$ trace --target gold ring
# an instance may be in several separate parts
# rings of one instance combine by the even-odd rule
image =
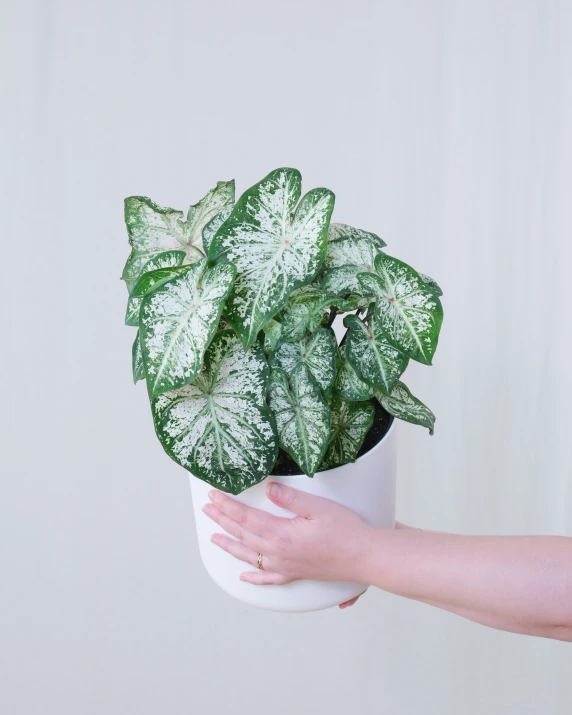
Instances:
[[[258,569],[263,570],[264,570],[262,564],[262,557],[263,557],[262,553],[260,553],[258,554],[257,565]]]

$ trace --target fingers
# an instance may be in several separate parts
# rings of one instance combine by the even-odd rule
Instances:
[[[275,532],[286,519],[272,515],[265,511],[248,506],[229,497],[223,493],[217,490],[211,490],[208,495],[219,511],[248,531],[259,536],[266,536]]]
[[[342,609],[355,604],[360,597],[365,593],[367,589],[364,590],[364,591],[353,598],[347,601],[340,604],[339,603],[339,608]]]
[[[250,548],[257,552],[263,552],[264,538],[250,532],[240,524],[229,517],[213,504],[207,503],[203,508],[203,512],[210,518],[222,527],[226,532],[230,534]]]
[[[259,553],[249,548],[244,544],[223,534],[212,534],[211,541],[236,558],[245,562],[253,566],[257,566],[258,554]],[[268,570],[267,557],[263,555],[262,560],[263,570],[259,570],[255,572],[245,572],[240,575],[240,580],[258,585],[282,585],[289,582],[289,579],[277,573]]]
[[[267,484],[266,491],[268,498],[274,503],[291,511],[300,516],[308,518],[314,517],[318,515],[323,511],[325,504],[328,500],[322,497],[313,495],[273,481]]]
[[[260,570],[253,572],[245,572],[240,575],[240,580],[246,582],[258,585],[283,585],[290,582],[288,578],[272,571]]]
[[[258,552],[250,548],[243,543],[223,534],[214,533],[211,538],[211,541],[236,558],[253,566],[257,566]],[[263,555],[262,566],[265,567],[265,559]]]

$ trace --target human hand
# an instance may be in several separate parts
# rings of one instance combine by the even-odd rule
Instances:
[[[268,482],[265,495],[274,503],[295,513],[293,518],[274,516],[265,511],[246,506],[215,489],[208,493],[211,501],[202,508],[204,512],[234,538],[223,534],[213,534],[212,541],[233,556],[252,565],[257,566],[258,553],[262,554],[262,570],[242,572],[241,580],[255,584],[284,584],[300,579],[358,581],[363,580],[363,557],[368,551],[374,529],[353,511],[334,502],[275,482]],[[339,605],[345,607],[356,601],[358,597]]]
[[[339,603],[339,608],[342,609],[355,604],[360,597],[364,594],[367,589],[364,590],[364,591],[353,598],[347,601],[340,604]]]

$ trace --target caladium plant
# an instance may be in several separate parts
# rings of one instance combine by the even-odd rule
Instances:
[[[291,168],[279,168],[245,191],[235,203],[234,181],[220,182],[186,213],[160,206],[145,196],[125,199],[125,216],[131,251],[122,275],[129,293],[125,323],[138,328],[132,350],[133,379],[146,381],[156,433],[166,452],[193,475],[235,495],[286,467],[309,476],[354,461],[365,448],[377,414],[388,414],[433,431],[435,418],[430,409],[413,396],[401,379],[410,359],[431,366],[443,318],[442,292],[435,280],[386,253],[386,243],[374,233],[331,220],[335,194],[321,187],[302,194],[300,172]],[[332,324],[342,319],[347,331],[338,345]]]

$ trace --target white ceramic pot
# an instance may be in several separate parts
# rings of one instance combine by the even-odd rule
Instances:
[[[283,585],[255,585],[238,580],[241,572],[257,569],[232,556],[210,541],[212,533],[222,532],[221,527],[205,515],[201,508],[209,501],[208,492],[213,486],[191,475],[190,482],[201,557],[208,573],[222,589],[239,600],[261,608],[284,612],[308,612],[335,606],[358,595],[366,588],[366,583],[300,580]],[[271,479],[315,495],[326,497],[351,509],[368,522],[379,527],[394,528],[395,521],[396,469],[396,420],[393,419],[388,432],[372,449],[354,462],[317,474],[311,479],[305,475],[285,476],[270,476]],[[265,480],[239,494],[229,496],[249,506],[264,510],[276,515],[290,517],[294,516],[290,511],[274,505],[265,495]]]

